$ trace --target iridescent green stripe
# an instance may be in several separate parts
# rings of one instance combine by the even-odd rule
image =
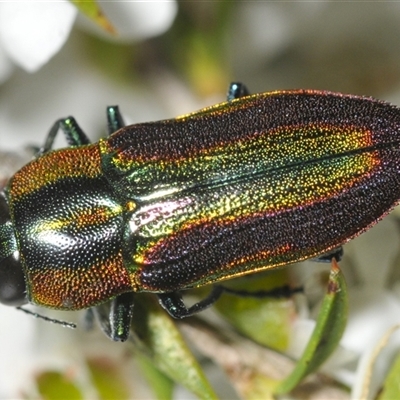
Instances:
[[[319,126],[282,127],[273,131],[256,132],[247,138],[240,141],[228,144],[224,143],[216,147],[202,150],[190,157],[179,159],[157,159],[150,161],[133,160],[125,157],[123,152],[116,154],[112,160],[114,167],[128,174],[130,182],[138,187],[138,192],[145,196],[151,192],[152,198],[157,198],[157,189],[160,196],[165,196],[163,189],[180,190],[201,185],[219,184],[236,178],[249,179],[253,175],[259,173],[267,173],[276,169],[329,157],[336,157],[372,146],[371,134],[367,131],[363,131],[359,128],[322,125]]]
[[[272,215],[286,210],[304,206],[335,196],[360,182],[378,168],[380,164],[378,151],[369,153],[355,154],[301,165],[288,169],[280,169],[263,174],[258,174],[247,180],[240,179],[225,185],[211,186],[201,190],[182,192],[159,201],[154,200],[145,205],[132,215],[131,228],[137,240],[136,255],[134,261],[138,263],[146,263],[145,253],[155,246],[159,245],[164,240],[182,230],[189,229],[193,226],[211,222],[216,224],[253,215],[259,213]]]

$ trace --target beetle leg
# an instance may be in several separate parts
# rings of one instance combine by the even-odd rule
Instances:
[[[108,130],[108,134],[110,135],[115,132],[121,128],[125,126],[125,124],[121,114],[120,115],[119,107],[117,106],[111,106],[107,107],[107,114]]]
[[[188,308],[184,303],[182,297],[179,293],[175,292],[165,293],[161,293],[157,294],[160,304],[173,318],[180,319],[187,317],[202,311],[211,306],[220,297],[224,290],[223,286],[217,285],[213,287],[213,288],[210,294],[204,299],[199,302]]]
[[[278,299],[281,298],[290,298],[293,294],[304,292],[303,287],[291,287],[288,285],[284,285],[268,290],[250,291],[244,290],[240,290],[223,287],[223,291],[230,294],[240,297],[265,298],[265,297]]]
[[[227,94],[227,101],[231,101],[238,98],[246,96],[250,94],[247,88],[243,83],[237,82],[232,82],[229,86]]]
[[[315,258],[312,258],[311,261],[322,262],[326,263],[328,262],[330,263],[334,257],[338,263],[342,258],[344,253],[342,245],[338,247],[333,249],[328,252],[321,255]]]
[[[128,292],[118,296],[111,301],[110,318],[109,316],[111,327],[111,339],[115,341],[125,341],[128,339],[130,330],[133,312],[133,304],[134,297],[133,293]]]
[[[287,285],[269,290],[262,290],[254,292],[243,290],[238,290],[232,289],[219,285],[215,285],[209,295],[204,299],[188,308],[186,306],[183,301],[181,294],[177,292],[163,293],[156,294],[158,295],[160,304],[173,318],[180,319],[185,318],[202,311],[210,306],[217,301],[222,294],[224,292],[243,297],[263,298],[268,297],[276,298],[289,297],[298,292],[303,292],[303,287],[292,288]]]
[[[89,144],[90,142],[87,136],[79,126],[76,121],[73,117],[69,117],[57,120],[52,127],[49,132],[44,145],[39,151],[39,156],[51,150],[58,132],[59,132],[60,128],[63,132],[69,145],[74,146]]]
[[[85,311],[82,323],[83,327],[83,329],[87,331],[91,331],[93,329],[96,315],[93,308],[90,308]]]
[[[100,326],[101,330],[110,338],[111,338],[110,309],[110,302],[108,302],[92,308],[87,311],[85,318],[85,328],[90,329],[92,328],[93,316],[97,321]]]
[[[126,341],[129,336],[133,310],[133,293],[126,293],[116,297],[108,304],[104,304],[94,307],[93,311],[103,331],[108,337],[114,341]]]

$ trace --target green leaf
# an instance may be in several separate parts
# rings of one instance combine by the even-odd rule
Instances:
[[[380,394],[377,399],[380,400],[391,400],[400,398],[400,354],[398,353],[392,365],[384,383],[383,388]]]
[[[363,377],[361,385],[356,385],[355,391],[357,396],[364,399],[375,398],[379,400],[385,399],[395,399],[399,398],[400,391],[399,386],[399,374],[400,367],[398,347],[395,340],[391,345],[390,342],[393,334],[400,329],[400,325],[398,324],[391,327],[383,336],[370,352],[368,355],[368,360],[362,360],[360,369]]]
[[[86,361],[92,378],[92,382],[97,391],[99,400],[111,400],[116,399],[123,400],[131,398],[128,386],[121,376],[120,369],[108,360],[103,358],[98,359],[93,359]]]
[[[289,392],[296,387],[303,378],[317,370],[320,366],[331,354],[336,348],[343,334],[346,325],[348,309],[348,296],[344,277],[339,268],[337,262],[333,259],[328,285],[328,290],[321,306],[316,325],[311,338],[302,356],[291,373],[278,387],[275,393],[279,395]]]
[[[158,304],[152,295],[141,294],[136,300],[135,305],[134,320],[132,324],[135,345],[135,349],[138,349],[144,355],[159,369],[175,382],[182,385],[202,399],[217,399],[216,395],[205,376],[199,364],[188,348],[174,322],[162,308]],[[168,398],[168,387],[163,398]]]
[[[266,400],[276,400],[273,394],[273,390],[276,386],[276,381],[267,377],[263,374],[259,372],[252,374],[249,378],[247,383],[241,394],[244,400],[259,400],[261,399]]]
[[[138,363],[143,374],[146,378],[155,395],[158,400],[171,400],[172,398],[174,386],[174,382],[157,368],[154,365],[148,358],[144,356],[137,352],[136,356],[136,360]]]
[[[47,371],[37,375],[36,382],[38,391],[40,395],[41,399],[48,400],[78,400],[83,399],[83,395],[77,386],[67,378],[67,376],[57,371]]]
[[[286,350],[289,342],[292,318],[295,312],[293,301],[289,298],[277,298],[265,297],[261,298],[243,297],[225,292],[215,305],[215,307],[222,315],[226,319],[242,333],[248,337],[265,346],[281,351]],[[230,282],[224,285],[235,290],[244,290],[250,293],[262,290],[268,291],[268,290],[281,287],[287,284],[287,271],[282,269],[271,274],[259,274]]]
[[[116,30],[111,23],[107,18],[99,6],[96,0],[70,0],[77,8],[80,12],[91,20],[99,26],[99,27],[112,34],[116,34]]]
[[[224,371],[241,399],[246,400],[258,399],[269,400],[276,399],[274,393],[276,388],[293,368],[294,362],[284,355],[257,344],[234,331],[225,328],[221,328],[221,324],[203,320],[199,317],[193,317],[189,319],[183,319],[179,324],[180,328],[201,354],[210,359]],[[297,399],[306,399],[346,398],[347,392],[342,386],[328,377],[318,374],[309,377],[306,382],[298,387],[293,395]],[[225,397],[230,398],[235,396]]]

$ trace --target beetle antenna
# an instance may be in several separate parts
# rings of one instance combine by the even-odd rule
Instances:
[[[15,307],[19,310],[36,318],[44,320],[48,322],[55,323],[67,328],[76,329],[77,325],[73,323],[68,322],[55,319],[51,318],[45,316],[31,311],[21,307]]]

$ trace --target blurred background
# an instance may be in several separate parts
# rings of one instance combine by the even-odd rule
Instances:
[[[124,5],[115,1],[101,5],[104,13],[121,33],[113,35],[98,29],[81,14],[70,21],[69,32],[63,32],[65,43],[51,56],[45,53],[33,66],[24,57],[24,49],[15,49],[17,40],[26,41],[43,24],[35,12],[39,4],[30,5],[32,17],[8,19],[10,25],[13,21],[21,38],[10,35],[0,38],[2,45],[2,83],[0,95],[1,140],[2,148],[18,149],[25,144],[40,141],[53,121],[61,116],[74,115],[93,139],[104,133],[104,109],[107,104],[119,104],[132,123],[171,117],[223,100],[229,81],[243,81],[253,93],[281,89],[308,88],[329,90],[377,97],[396,102],[399,83],[399,60],[398,47],[400,6],[395,3],[378,2],[362,4],[351,2],[184,2],[145,2],[125,11]],[[65,19],[65,12],[60,15],[54,10],[54,21]],[[37,45],[37,52],[46,50],[46,45],[41,43]],[[43,18],[44,12],[37,12]]]
[[[118,104],[128,124],[174,117],[224,100],[230,81],[239,81],[246,84],[251,93],[297,88],[318,89],[371,96],[400,105],[400,4],[393,2],[264,2],[242,1],[235,2],[183,1],[155,2],[99,2],[104,17],[95,16],[78,3],[0,3],[0,183],[4,184],[16,170],[30,159],[33,147],[42,145],[51,125],[58,118],[73,115],[93,142],[106,134],[105,106]],[[400,321],[400,306],[398,280],[399,221],[395,212],[370,232],[346,246],[346,254],[342,264],[350,289],[350,319],[336,364],[336,377],[347,389],[331,398],[359,398],[365,370],[360,367],[364,354],[373,348],[385,331]],[[91,387],[83,359],[99,359],[99,345],[107,355],[97,365],[107,365],[106,374],[121,377],[129,369],[121,360],[130,352],[100,335],[82,339],[86,335],[34,320],[20,312],[1,306],[0,311],[0,398],[57,398],[45,395],[37,388],[38,378],[45,371],[61,371],[63,376],[70,376],[75,386],[87,388],[81,398],[107,398]],[[299,276],[301,283],[313,287],[315,269],[326,268],[309,264],[293,268],[293,276]],[[151,390],[134,388],[125,398],[155,398]],[[220,398],[247,398],[225,384],[219,392]],[[179,388],[173,395],[177,398],[197,398]],[[399,348],[396,343],[386,358],[388,364]],[[59,398],[78,398],[78,392],[60,392],[65,394]],[[75,313],[61,313],[60,319],[76,319]],[[224,381],[223,374],[218,372],[213,383]],[[112,364],[107,356],[121,357]],[[55,387],[58,378],[49,378]],[[312,310],[303,319],[312,318]],[[388,370],[385,365],[379,378]]]

